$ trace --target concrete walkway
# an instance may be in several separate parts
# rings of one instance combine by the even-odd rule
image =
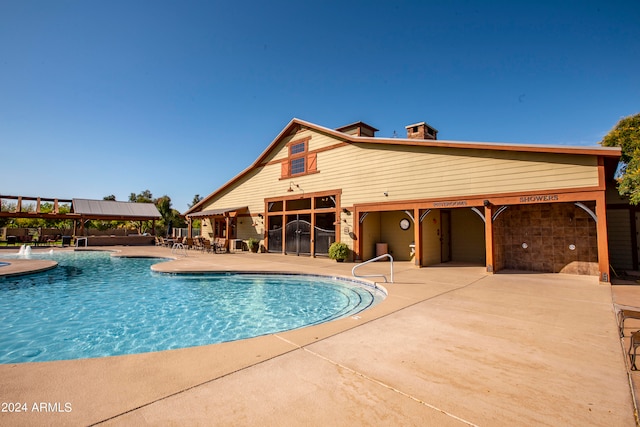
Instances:
[[[172,351],[71,361],[0,365],[0,401],[27,403],[27,413],[0,413],[0,425],[242,425],[297,426],[301,425],[452,426],[477,425],[636,426],[632,386],[639,381],[628,369],[624,345],[618,334],[613,303],[640,306],[640,285],[612,286],[598,284],[596,277],[506,272],[490,276],[477,266],[446,266],[418,269],[408,263],[395,263],[395,283],[384,285],[390,294],[384,302],[356,316],[312,327],[240,341]],[[349,276],[353,264],[327,260],[269,254],[201,254],[190,251],[187,257],[154,266],[159,272],[219,270],[286,271]],[[123,255],[172,255],[168,248],[120,248]],[[361,268],[362,273],[380,272],[388,275],[389,263],[377,263]],[[50,410],[43,412],[34,411],[34,404]]]

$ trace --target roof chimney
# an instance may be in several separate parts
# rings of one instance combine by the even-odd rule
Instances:
[[[436,140],[438,131],[434,128],[428,125],[424,122],[420,122],[418,123],[406,126],[407,132],[407,139]]]
[[[360,136],[370,137],[374,137],[374,135],[379,130],[363,122],[361,121],[347,125],[341,127],[336,129],[337,131],[351,135]]]

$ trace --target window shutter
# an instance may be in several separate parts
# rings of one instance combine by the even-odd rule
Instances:
[[[286,160],[281,163],[281,178],[285,178],[289,176],[289,162],[290,161]]]
[[[307,156],[307,172],[315,172],[317,169],[317,153],[312,153]]]

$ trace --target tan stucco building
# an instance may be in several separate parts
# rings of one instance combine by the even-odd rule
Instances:
[[[330,243],[343,241],[352,249],[352,260],[366,260],[386,251],[397,260],[412,261],[417,266],[426,267],[451,261],[486,265],[487,271],[494,272],[505,269],[599,275],[601,281],[610,281],[606,199],[620,156],[619,148],[504,144],[437,140],[437,131],[423,122],[407,126],[407,138],[375,138],[376,128],[361,122],[333,129],[293,118],[253,164],[184,213],[188,219],[202,219],[202,235],[209,238],[222,237],[233,251],[249,238],[260,239],[262,250],[297,255],[326,256]]]

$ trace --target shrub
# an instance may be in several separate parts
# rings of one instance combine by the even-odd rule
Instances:
[[[258,240],[254,238],[249,238],[251,239],[248,239],[247,243],[249,250],[253,252],[257,252],[259,247],[259,242]]]
[[[339,242],[334,242],[329,249],[329,258],[337,260],[342,261],[348,258],[349,252],[349,248],[345,243]]]

